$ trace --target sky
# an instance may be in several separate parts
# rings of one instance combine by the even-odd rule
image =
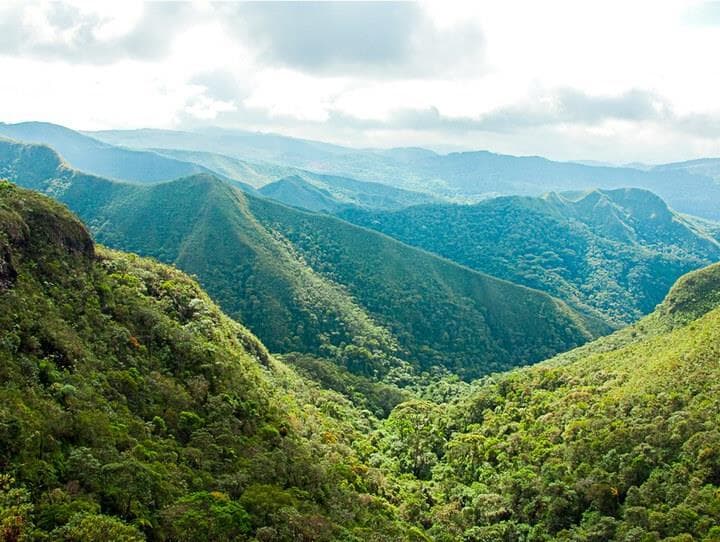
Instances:
[[[720,155],[720,2],[684,1],[560,1],[298,2],[146,3],[124,0],[120,2],[0,2],[0,122],[42,120],[84,130],[150,128],[191,129],[210,125],[278,133],[360,147],[423,146],[441,150],[482,149],[518,155],[541,155],[556,159],[657,163]]]

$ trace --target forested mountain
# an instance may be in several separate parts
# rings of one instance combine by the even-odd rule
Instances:
[[[326,190],[314,186],[298,176],[293,175],[268,184],[262,187],[259,191],[262,195],[291,206],[313,211],[338,212],[345,207]]]
[[[714,170],[707,167],[656,167],[646,171],[627,167],[602,167],[570,162],[558,162],[535,156],[513,156],[481,151],[440,154],[424,149],[356,149],[274,135],[211,129],[195,132],[181,132],[150,130],[110,131],[91,134],[110,143],[142,148],[174,148],[218,152],[240,159],[260,159],[277,164],[287,165],[327,174],[344,176],[452,198],[464,198],[469,201],[493,195],[538,195],[550,191],[559,191],[634,187],[649,190],[657,194],[677,211],[713,219],[720,219],[720,184],[713,178]]]
[[[23,142],[45,144],[55,149],[71,166],[89,173],[113,179],[142,183],[158,182],[209,171],[200,165],[163,156],[153,152],[134,150],[113,146],[61,126],[39,122],[26,122],[28,123],[10,124],[0,123],[0,136]]]
[[[602,322],[582,316],[549,295],[487,276],[330,216],[302,212],[268,200],[249,196],[210,176],[204,175],[148,186],[124,184],[84,175],[62,165],[58,157],[47,148],[0,142],[0,173],[21,185],[39,189],[68,204],[87,223],[101,243],[157,258],[196,275],[219,305],[254,331],[273,352],[307,352],[332,359],[358,374],[377,377],[392,372],[396,378],[413,371],[440,366],[467,378],[539,360],[577,345],[609,329]],[[34,165],[26,172],[18,163]]]
[[[375,471],[362,461],[363,445],[372,423],[339,396],[309,384],[271,356],[253,334],[221,313],[196,283],[178,270],[133,256],[95,247],[88,232],[65,208],[43,196],[0,181],[0,493],[0,538],[5,541],[36,540],[98,541],[185,540],[347,541],[428,540],[421,531],[399,520],[396,509],[380,496]]]
[[[712,224],[692,221],[673,211],[657,196],[641,189],[622,189],[560,194],[550,193],[540,198],[522,197],[498,197],[473,205],[440,205],[418,206],[394,212],[373,212],[356,209],[343,210],[338,215],[351,222],[380,231],[411,245],[425,249],[472,268],[558,296],[579,310],[598,315],[618,325],[632,321],[654,309],[681,275],[720,259],[720,245],[713,236]]]
[[[720,367],[717,362],[720,339],[720,264],[683,276],[657,311],[635,325],[545,363],[477,382],[470,392],[448,405],[415,400],[397,407],[376,437],[385,471],[404,476],[402,495],[408,516],[428,527],[428,533],[438,542],[463,540],[532,541],[711,541],[719,538],[720,493]]]

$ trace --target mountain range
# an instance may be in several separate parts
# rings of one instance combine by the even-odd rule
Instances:
[[[652,191],[662,198],[676,211],[711,219],[720,219],[720,186],[716,178],[716,162],[711,159],[697,163],[675,164],[639,169],[628,167],[593,166],[579,163],[554,161],[535,156],[512,156],[483,151],[461,152],[441,154],[423,148],[357,149],[276,135],[217,129],[205,129],[194,132],[179,132],[167,130],[143,130],[88,132],[92,136],[111,144],[137,148],[174,149],[214,152],[241,159],[254,159],[306,169],[319,173],[343,176],[431,194],[435,196],[470,202],[496,195],[540,195],[549,191],[558,191],[636,187]]]
[[[720,263],[683,276],[653,313],[631,326],[540,364],[464,384],[450,377],[433,382],[379,420],[353,406],[341,393],[326,391],[274,357],[246,328],[225,316],[193,280],[170,266],[95,246],[88,231],[66,208],[39,194],[0,181],[0,462],[0,526],[4,539],[113,540],[313,540],[445,542],[467,540],[715,540],[720,534],[717,524],[720,459],[717,346],[720,342]],[[57,189],[72,190],[84,177],[120,190],[128,186],[76,173],[59,162]],[[248,199],[247,205],[289,209],[265,200],[255,200],[218,181],[193,176],[191,186],[208,184]],[[21,146],[47,166],[55,153],[45,147]]]
[[[498,197],[473,205],[422,205],[391,212],[346,209],[339,212],[341,218],[362,226],[375,229],[411,245],[422,248],[474,269],[521,284],[546,291],[564,300],[577,309],[600,317],[616,325],[626,324],[653,310],[679,276],[720,259],[720,245],[713,236],[713,230],[672,210],[656,194],[640,189],[616,189],[569,193],[550,193],[538,198],[518,196]]]
[[[395,377],[439,367],[468,378],[539,360],[582,343],[610,329],[603,320],[578,313],[559,300],[544,293],[497,279],[328,215],[305,212],[243,192],[208,174],[151,185],[120,183],[80,173],[66,165],[50,147],[0,142],[0,175],[26,187],[45,192],[70,206],[88,225],[98,240],[109,246],[157,258],[194,275],[227,313],[245,323],[274,353],[301,352],[329,358],[358,374],[375,377],[393,373]]]

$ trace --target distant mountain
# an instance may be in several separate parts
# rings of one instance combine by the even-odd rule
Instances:
[[[484,275],[330,216],[302,212],[266,199],[249,196],[206,174],[167,183],[144,186],[116,183],[67,169],[56,156],[56,170],[51,172],[48,148],[0,142],[4,165],[10,155],[42,155],[42,168],[0,170],[20,184],[43,190],[69,205],[87,222],[100,242],[160,259],[195,275],[222,307],[253,330],[275,352],[301,351],[334,359],[359,374],[376,375],[407,369],[410,361],[416,370],[442,366],[467,378],[541,359],[574,346],[608,329],[603,323],[580,315],[549,295]]]
[[[343,207],[330,193],[323,189],[314,186],[298,176],[294,175],[263,186],[259,191],[262,195],[290,206],[296,207],[312,211],[337,212]]]
[[[8,124],[0,123],[0,136],[23,142],[45,144],[55,149],[71,166],[89,173],[113,179],[142,183],[158,182],[209,171],[205,168],[193,163],[177,160],[148,151],[132,150],[113,146],[61,126],[38,122],[28,122],[17,124]]]
[[[294,167],[277,165],[265,162],[247,161],[207,152],[185,151],[174,149],[157,149],[158,153],[199,164],[228,178],[239,179],[259,189],[269,184],[288,178],[301,179],[304,184],[313,186],[334,200],[330,205],[337,207],[348,205],[372,209],[392,210],[419,204],[440,202],[441,200],[429,194],[405,190],[384,184],[357,180],[351,178],[320,174]],[[314,207],[306,207],[302,205],[302,198],[295,201],[287,200],[286,192],[279,192],[274,189],[264,190],[265,195],[274,198],[273,193],[281,195],[279,201],[310,210],[318,210]]]
[[[718,429],[720,386],[720,366],[717,362],[720,339],[720,264],[683,276],[654,313],[632,326],[544,363],[476,383],[468,394],[451,403],[439,405],[417,401],[398,406],[385,424],[382,451],[392,459],[386,470],[404,477],[406,492],[420,484],[427,503],[419,513],[430,526],[428,534],[439,539],[451,531],[453,540],[673,541],[712,540],[718,538],[718,492],[720,488],[720,433]]]
[[[720,158],[704,158],[693,160],[659,165],[652,168],[652,170],[657,172],[672,171],[680,171],[710,177],[716,181],[720,182]]]
[[[418,206],[394,212],[371,212],[354,209],[342,210],[339,216],[358,225],[375,229],[411,245],[430,251],[472,268],[521,284],[546,291],[563,299],[577,309],[602,317],[618,325],[634,320],[654,309],[677,279],[685,273],[720,259],[720,247],[710,223],[701,223],[688,219],[669,209],[662,200],[650,192],[638,188],[561,194],[551,193],[541,198],[519,197],[502,197],[488,200],[475,205],[440,205]]]
[[[97,132],[92,135],[108,142],[142,148],[164,147],[219,152],[240,159],[258,159],[326,174],[382,183],[409,190],[425,192],[437,196],[474,201],[497,195],[538,195],[550,191],[559,191],[634,187],[654,191],[677,211],[713,219],[720,219],[720,184],[713,177],[716,167],[678,168],[653,168],[647,171],[629,167],[592,166],[569,162],[556,162],[535,156],[510,156],[481,151],[439,154],[423,149],[355,149],[275,135],[212,129],[195,133],[147,130]]]
[[[439,200],[431,195],[401,189],[382,184],[365,182],[339,176],[323,175],[287,165],[280,165],[262,161],[253,155],[253,160],[242,160],[214,152],[192,151],[160,148],[156,149],[134,150],[104,142],[64,127],[47,123],[30,122],[17,124],[0,124],[0,135],[20,142],[45,144],[57,150],[71,166],[86,172],[111,179],[145,184],[170,180],[199,173],[213,173],[246,192],[254,193],[255,189],[288,177],[297,176],[307,181],[322,191],[326,191],[331,199],[337,200],[333,206],[354,205],[365,208],[397,209],[416,204],[435,202]]]
[[[127,130],[109,130],[84,133],[112,144],[144,148],[148,147],[217,153],[243,159],[267,161],[288,165],[296,165],[348,152],[348,148],[321,142],[294,138],[276,134],[214,128],[205,128],[193,132],[151,129]]]

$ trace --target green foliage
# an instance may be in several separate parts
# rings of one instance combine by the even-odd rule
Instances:
[[[0,286],[0,463],[5,473],[0,479],[0,526],[5,540],[251,540],[272,532],[275,540],[357,540],[356,534],[370,528],[379,536],[403,541],[406,526],[382,496],[368,496],[378,488],[362,479],[365,440],[374,422],[337,394],[320,389],[271,357],[260,342],[243,327],[223,315],[194,281],[175,269],[134,256],[95,247],[87,231],[64,207],[40,195],[4,182],[0,184],[0,236],[6,280]],[[370,511],[362,503],[369,497],[377,504]],[[262,495],[270,495],[272,504],[263,505]]]
[[[717,264],[684,277],[655,313],[628,329],[531,368],[500,375],[472,384],[469,392],[445,405],[402,404],[392,413],[376,436],[387,470],[406,473],[398,499],[407,518],[428,525],[428,533],[437,540],[597,540],[714,540],[720,511],[720,400],[720,376],[717,362],[720,339],[720,268]],[[432,449],[432,469],[418,470],[403,464],[410,457],[423,457]]]
[[[247,196],[211,176],[198,176],[152,186],[133,186],[90,177],[61,167],[38,187],[71,206],[87,223],[99,241],[111,246],[158,258],[196,276],[221,307],[249,327],[275,353],[299,352],[333,360],[353,373],[374,379],[396,372],[414,373],[440,366],[466,379],[540,360],[582,343],[608,328],[588,320],[555,299],[544,294],[489,277],[329,216],[306,213],[263,199]],[[35,148],[0,142],[8,155],[24,153]],[[13,179],[25,184],[24,166],[16,170]]]
[[[720,246],[701,225],[689,221],[668,209],[662,201],[651,193],[640,190],[615,190],[562,195],[550,194],[542,198],[507,197],[491,199],[475,205],[446,205],[420,206],[394,212],[343,211],[340,216],[354,223],[380,231],[407,243],[430,251],[477,270],[556,295],[590,317],[600,318],[615,326],[627,323],[653,310],[679,276],[720,259]]]

